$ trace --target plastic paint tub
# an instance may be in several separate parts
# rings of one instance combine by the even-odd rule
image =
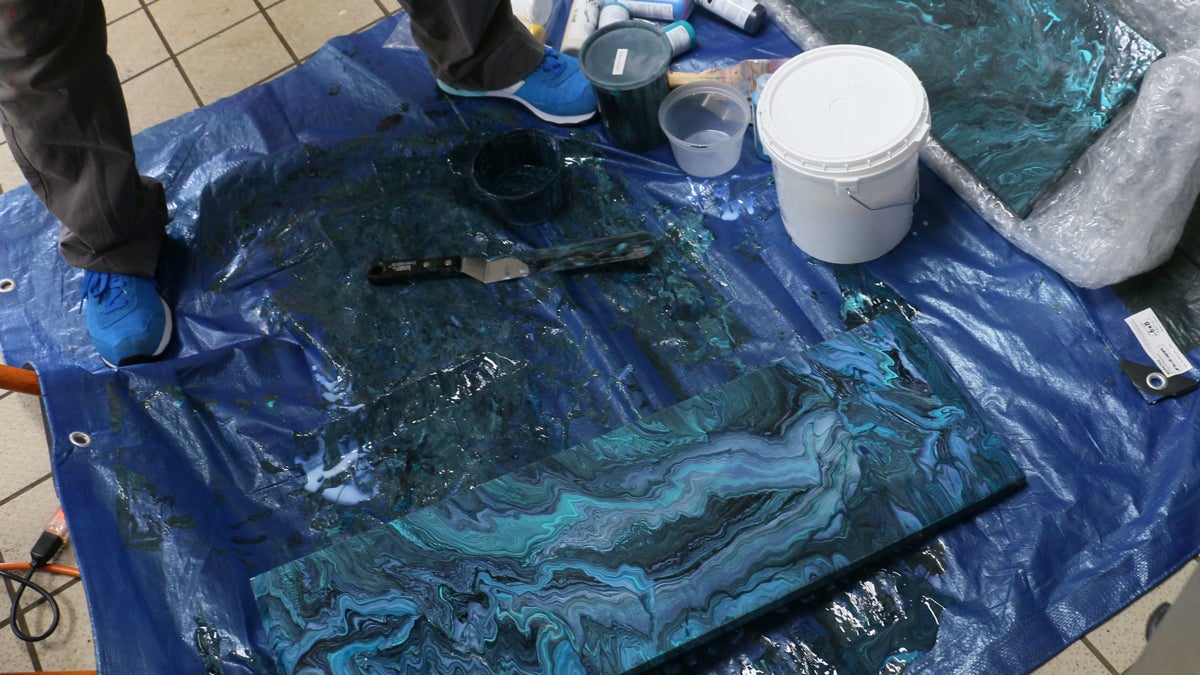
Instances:
[[[473,158],[470,173],[471,186],[476,195],[502,219],[514,225],[531,225],[545,222],[555,215],[565,203],[564,172],[564,157],[557,140],[548,133],[534,129],[515,129],[501,133],[483,144]]]
[[[909,231],[917,194],[918,154],[929,134],[930,114],[926,92],[914,72],[900,60],[880,50],[856,45],[835,45],[815,48],[790,59],[771,76],[760,96],[756,122],[763,147],[771,159],[783,222],[794,243],[812,257],[831,263],[858,263],[878,258],[896,246]]]
[[[584,43],[579,56],[580,68],[595,90],[602,123],[611,141],[619,147],[635,152],[649,151],[667,141],[658,124],[657,111],[670,90],[667,74],[672,54],[671,45],[656,25],[647,21],[633,20],[614,23],[593,33]]]
[[[671,144],[673,154],[679,167],[688,174],[699,177],[718,176],[732,169],[740,159],[745,132],[750,119],[750,107],[745,95],[737,89],[724,83],[698,81],[679,86],[665,98],[659,110],[659,122]]]

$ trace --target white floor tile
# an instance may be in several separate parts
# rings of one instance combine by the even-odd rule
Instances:
[[[167,61],[126,82],[122,86],[127,105],[132,130],[135,134],[152,126],[175,118],[196,108],[198,104],[177,66],[173,61]]]
[[[1110,671],[1092,652],[1086,645],[1077,641],[1069,646],[1041,667],[1033,671],[1033,675],[1110,675]]]
[[[313,53],[331,38],[354,32],[384,17],[384,13],[372,0],[285,0],[267,12],[297,56],[303,60]]]
[[[159,0],[151,9],[151,14],[174,52],[179,53],[253,15],[259,10],[252,0],[205,0],[201,3],[194,0]]]
[[[49,475],[51,470],[48,446],[41,415],[40,398],[23,394],[10,393],[0,398],[0,419],[4,433],[0,435],[0,457],[5,457],[5,468],[0,473],[0,500]]]
[[[180,64],[205,104],[236,93],[269,77],[294,63],[280,41],[263,16],[259,14],[180,54]]]
[[[115,64],[120,80],[125,81],[167,60],[169,55],[161,40],[155,32],[145,11],[139,10],[108,25],[109,54]]]
[[[1130,605],[1124,610],[1086,636],[1088,640],[1104,657],[1109,663],[1122,672],[1134,663],[1146,644],[1145,633],[1146,621],[1155,608],[1164,602],[1170,602],[1176,597],[1186,581],[1198,568],[1196,561],[1189,561],[1183,568]]]
[[[26,184],[26,180],[12,156],[11,150],[6,142],[0,145],[0,192],[7,192]]]
[[[33,671],[33,663],[27,644],[16,638],[6,626],[0,633],[0,673],[21,673]],[[1,595],[7,599],[7,592]]]
[[[138,0],[103,0],[103,4],[105,9],[106,19],[111,23],[141,8],[141,6]]]

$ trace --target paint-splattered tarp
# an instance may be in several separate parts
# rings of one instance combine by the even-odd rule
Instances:
[[[1113,613],[1197,552],[1197,450],[1195,396],[1148,404],[1123,376],[1087,306],[1058,276],[1007,244],[924,170],[913,233],[893,254],[866,266],[819,265],[794,249],[781,224],[768,168],[748,148],[735,171],[715,180],[690,180],[676,169],[665,147],[639,157],[608,147],[599,125],[561,131],[572,164],[567,210],[548,226],[510,231],[463,193],[459,158],[490,131],[537,122],[504,102],[454,101],[438,95],[420,53],[387,45],[398,24],[393,19],[366,33],[333,41],[296,72],[138,135],[141,168],[167,184],[174,219],[159,276],[179,325],[168,360],[113,372],[99,367],[76,307],[80,279],[55,257],[53,222],[26,188],[0,197],[0,275],[16,283],[0,300],[0,344],[9,363],[35,363],[44,389],[56,481],[84,577],[101,672],[271,672],[273,668],[247,580],[262,571],[786,357],[884,311],[904,311],[947,364],[1029,478],[1025,491],[912,552],[807,604],[765,617],[715,646],[685,655],[675,670],[860,672],[909,664],[913,672],[1016,672],[1032,667]],[[649,230],[661,241],[656,256],[640,264],[484,286],[467,279],[371,290],[361,276],[373,255],[487,253],[564,243],[633,229]],[[698,14],[701,48],[677,65],[686,70],[796,52],[775,27],[751,39]]]

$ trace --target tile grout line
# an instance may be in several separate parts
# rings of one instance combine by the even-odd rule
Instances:
[[[266,76],[251,86],[258,86],[266,83],[293,69],[303,65],[318,52],[314,52],[301,59],[299,63],[286,66],[277,71]],[[360,32],[372,28],[391,17],[389,15],[373,20],[357,29],[355,32]],[[275,3],[272,7],[277,5],[282,3]]]
[[[168,60],[172,62],[183,79],[197,106],[202,106],[203,104],[198,92],[179,60],[178,55],[168,42],[161,28],[149,8],[150,3],[146,0],[138,0],[141,8],[146,14],[156,35],[168,54]],[[150,69],[138,74],[143,74]]]
[[[389,11],[384,5],[382,0],[374,0],[374,2],[379,9],[384,12],[385,16],[384,18],[388,18],[392,15],[392,11]]]
[[[292,60],[295,66],[301,65],[301,61],[276,24],[270,16],[263,4],[260,0],[253,0],[255,5],[270,27]],[[273,6],[280,4],[276,3]]]
[[[18,498],[19,498],[53,477],[53,472],[46,474],[12,493],[0,499],[0,507],[4,506]]]
[[[1102,665],[1108,670],[1111,675],[1121,675],[1121,671],[1117,670],[1103,655],[1098,648],[1093,645],[1089,639],[1085,636],[1078,641],[1091,651],[1094,657],[1099,660]]]

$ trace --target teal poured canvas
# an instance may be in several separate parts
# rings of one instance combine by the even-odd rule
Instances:
[[[932,134],[995,195],[1020,217],[1026,217],[1038,201],[1113,119],[1118,109],[1134,92],[1143,74],[1163,53],[1114,13],[1095,1],[1065,2],[1058,0],[974,0],[950,3],[939,0],[787,0],[832,42],[867,45],[891,53],[907,63],[919,77],[930,99]]]
[[[257,576],[252,585],[280,672],[378,673],[393,672],[618,673],[648,668],[776,606],[806,596],[1024,484],[1023,472],[981,420],[948,371],[904,317],[893,313],[631,424]]]

